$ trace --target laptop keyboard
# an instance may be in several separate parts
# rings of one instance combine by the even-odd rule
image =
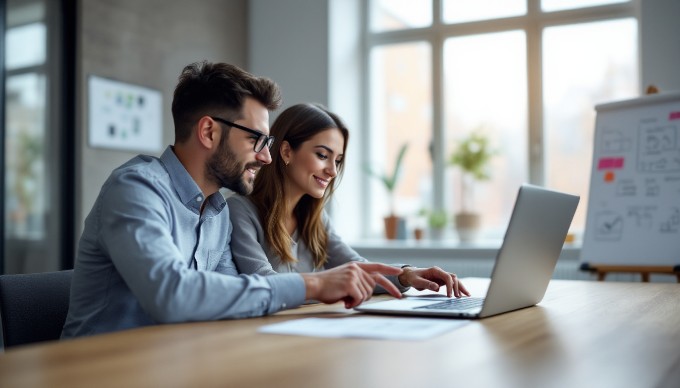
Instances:
[[[415,308],[417,309],[458,310],[467,310],[483,306],[484,298],[462,297],[464,298],[456,298],[448,299],[442,302],[427,305]]]

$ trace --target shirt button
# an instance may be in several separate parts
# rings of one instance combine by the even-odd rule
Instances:
[[[285,304],[284,302],[281,306],[282,309],[285,309],[287,306],[286,302]]]
[[[198,196],[197,198],[196,196],[196,201],[199,202],[200,202],[204,199],[200,196]]]

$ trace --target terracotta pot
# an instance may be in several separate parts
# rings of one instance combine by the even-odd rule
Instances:
[[[385,232],[385,237],[389,240],[393,240],[397,238],[398,231],[399,225],[400,217],[393,215],[391,215],[384,218]]]
[[[461,242],[472,242],[476,240],[478,236],[479,232],[481,228],[481,215],[477,213],[457,213],[455,216],[455,225],[456,231]]]

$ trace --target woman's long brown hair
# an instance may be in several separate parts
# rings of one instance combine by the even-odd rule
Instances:
[[[255,205],[268,243],[284,264],[298,261],[292,255],[290,249],[292,241],[285,228],[284,219],[289,209],[286,209],[285,192],[286,167],[280,154],[280,149],[283,141],[287,141],[293,150],[297,150],[301,144],[317,134],[326,130],[336,128],[340,130],[344,139],[342,154],[345,154],[349,137],[348,131],[341,119],[320,104],[298,104],[287,109],[280,114],[271,127],[270,134],[276,137],[271,149],[272,163],[262,167],[255,178],[254,188],[249,197]],[[315,268],[322,268],[327,260],[327,247],[328,235],[322,220],[323,208],[333,193],[336,180],[341,177],[344,162],[338,165],[338,175],[328,185],[322,198],[318,199],[305,194],[300,200],[293,211],[296,218],[299,235],[311,252],[314,262]]]

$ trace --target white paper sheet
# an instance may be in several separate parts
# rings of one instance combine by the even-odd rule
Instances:
[[[293,320],[261,327],[258,331],[262,333],[311,336],[331,338],[365,338],[403,340],[422,340],[451,331],[468,323],[467,321],[458,321],[439,319],[417,318],[375,317],[348,317],[344,318],[308,318]]]

